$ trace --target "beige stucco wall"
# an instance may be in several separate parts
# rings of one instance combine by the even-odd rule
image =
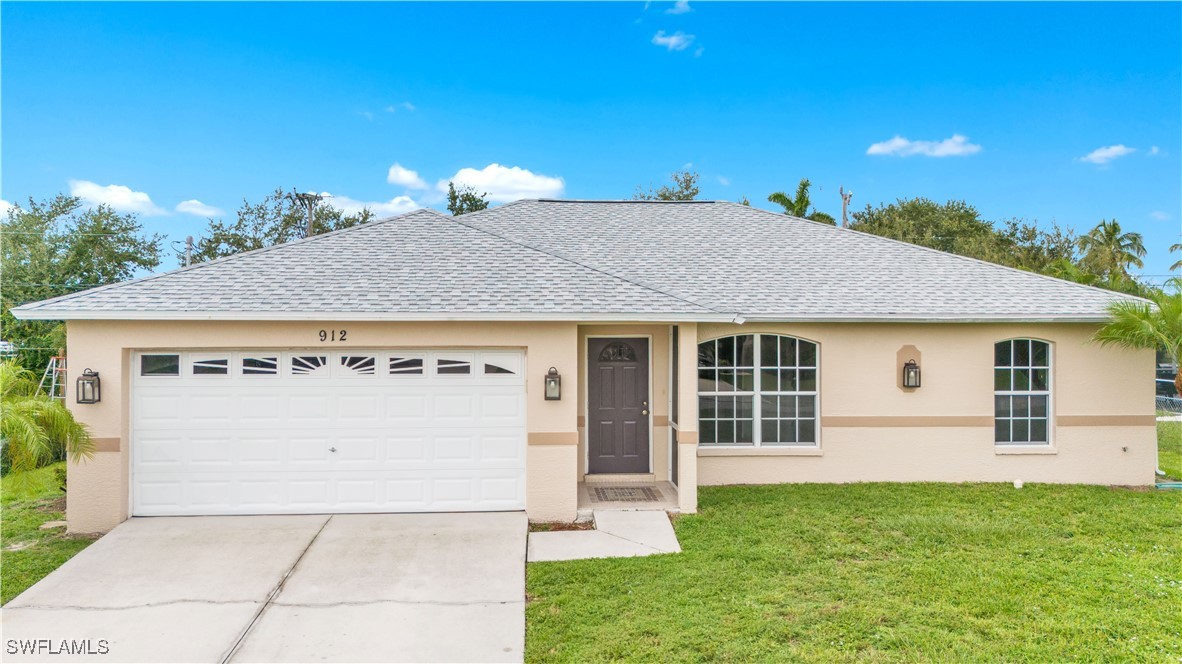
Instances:
[[[669,382],[670,376],[669,357],[670,325],[618,324],[590,325],[579,325],[578,333],[580,394],[586,395],[587,341],[589,337],[642,337],[650,339],[651,432],[652,465],[651,469],[657,481],[668,481],[670,474]],[[581,396],[578,402],[579,430],[578,471],[580,478],[586,473],[587,461],[586,398]]]
[[[527,380],[527,512],[533,520],[573,520],[577,508],[576,409],[581,400],[580,383],[577,379],[577,326],[572,323],[519,323],[477,322],[447,323],[313,322],[73,321],[68,324],[69,376],[67,384],[71,390],[78,375],[87,367],[101,373],[103,399],[100,404],[76,405],[71,392],[66,401],[81,421],[90,427],[100,450],[92,459],[68,467],[67,519],[73,532],[105,532],[129,516],[129,465],[128,422],[130,359],[132,350],[153,349],[310,348],[402,348],[497,347],[525,349]],[[551,365],[564,375],[562,400],[543,400],[543,376]],[[347,328],[348,342],[320,343],[319,330]]]
[[[700,485],[791,482],[924,481],[1009,481],[1143,485],[1154,482],[1156,444],[1153,403],[1153,352],[1100,347],[1087,341],[1096,327],[1082,324],[747,324],[743,325],[699,324],[699,341],[735,333],[774,332],[809,339],[820,344],[820,450],[726,450],[698,448],[698,480]],[[1043,339],[1052,343],[1052,413],[1055,421],[1050,448],[1015,449],[993,445],[993,346],[996,341],[1020,337]],[[908,392],[898,387],[900,348],[914,345],[921,355],[922,387]]]

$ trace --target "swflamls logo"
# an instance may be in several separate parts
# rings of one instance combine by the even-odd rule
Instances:
[[[6,644],[6,653],[11,655],[105,655],[109,653],[109,642],[105,639],[94,640],[90,639],[77,640],[71,639],[7,639]]]

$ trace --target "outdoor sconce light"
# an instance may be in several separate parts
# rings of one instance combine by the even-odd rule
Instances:
[[[98,373],[87,368],[77,379],[76,386],[76,402],[79,404],[91,404],[98,403],[101,399],[100,379]]]
[[[551,367],[545,377],[544,400],[560,400],[561,396],[561,377],[555,367]]]
[[[915,360],[910,360],[904,364],[902,377],[903,387],[908,388],[919,388],[921,385],[921,376],[920,369]]]

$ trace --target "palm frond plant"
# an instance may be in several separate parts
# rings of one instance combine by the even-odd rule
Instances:
[[[1182,362],[1182,291],[1171,293],[1159,292],[1151,296],[1154,302],[1124,300],[1112,303],[1108,308],[1110,320],[1094,334],[1093,339],[1103,345],[1113,345],[1137,349],[1162,349],[1177,368]],[[1182,374],[1175,370],[1174,384],[1182,395]]]
[[[41,392],[35,374],[12,361],[0,362],[0,452],[5,458],[13,475],[38,468],[66,458],[76,462],[93,457],[94,447],[88,428],[76,420],[63,403]]]

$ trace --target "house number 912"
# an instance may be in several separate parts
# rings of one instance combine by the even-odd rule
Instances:
[[[337,330],[327,330],[321,329],[319,332],[319,340],[322,342],[341,342],[346,341],[347,330],[343,329]]]

